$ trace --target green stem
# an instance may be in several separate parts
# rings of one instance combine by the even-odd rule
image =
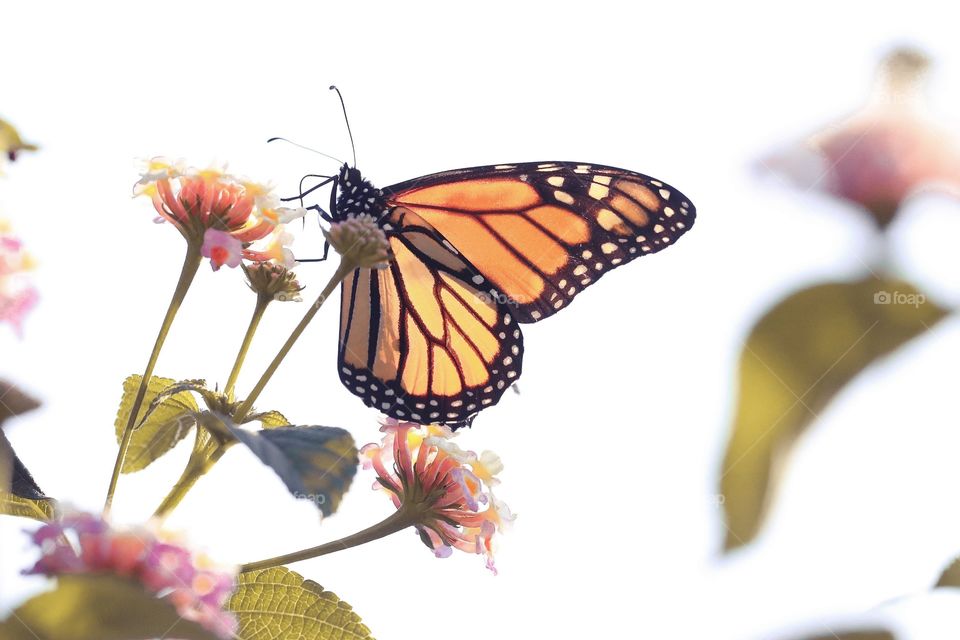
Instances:
[[[291,553],[242,565],[239,571],[247,572],[279,566],[314,558],[338,551],[357,546],[379,539],[407,528],[416,524],[417,519],[411,509],[401,508],[381,522],[361,531],[332,542]]]
[[[233,417],[234,422],[238,424],[242,423],[262,391],[292,347],[323,304],[333,291],[356,267],[353,262],[342,259],[334,275],[288,338],[250,393],[236,411]]]
[[[258,294],[255,308],[251,320],[232,369],[230,373],[224,389],[224,394],[229,398],[231,395],[255,333],[266,309],[272,299],[268,295]]]
[[[126,425],[122,434],[117,457],[104,504],[104,514],[108,513],[112,505],[114,495],[137,419],[146,394],[147,388],[160,352],[175,317],[193,281],[202,260],[199,243],[189,242],[178,283],[171,300],[144,372]]]
[[[194,484],[214,466],[228,449],[229,445],[225,445],[208,433],[198,425],[197,439],[195,443],[194,450],[180,478],[154,512],[154,518],[162,520],[174,509],[178,506]]]

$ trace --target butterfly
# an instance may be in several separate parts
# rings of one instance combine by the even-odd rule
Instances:
[[[306,192],[332,182],[329,212],[314,204],[321,216],[333,223],[363,214],[374,216],[390,242],[393,258],[384,269],[358,269],[342,282],[338,366],[341,383],[368,406],[400,420],[446,424],[455,429],[469,424],[479,411],[496,403],[521,375],[523,352],[522,324],[538,322],[569,306],[577,295],[610,271],[637,258],[669,247],[694,224],[696,212],[689,199],[669,184],[632,171],[588,163],[551,161],[481,166],[436,173],[379,189],[354,166],[344,163],[336,174]]]

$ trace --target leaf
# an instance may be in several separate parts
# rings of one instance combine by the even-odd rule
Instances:
[[[831,631],[823,635],[819,635],[815,637],[808,637],[803,640],[896,640],[896,638],[891,632],[881,629],[874,629],[870,630],[866,630],[842,632],[835,633]]]
[[[33,598],[20,607],[5,621],[0,623],[0,638],[7,640],[148,640],[152,638],[177,638],[185,640],[217,640],[217,636],[194,623],[183,620],[171,604],[155,597],[133,581],[107,575],[61,576],[56,588]]]
[[[343,496],[349,488],[357,469],[359,458],[352,436],[341,428],[318,426],[292,426],[253,432],[237,427],[229,426],[231,433],[244,444],[265,464],[273,469],[296,498],[311,500],[326,517],[335,512]]]
[[[946,311],[926,299],[912,286],[904,282],[870,277],[859,281],[821,284],[796,292],[774,306],[752,329],[740,357],[738,401],[720,483],[728,529],[725,544],[727,551],[740,546],[755,538],[775,489],[775,480],[794,441],[851,379],[873,362],[926,331],[946,315]]]
[[[0,380],[0,426],[8,418],[24,414],[37,408],[41,405],[37,400],[31,397],[12,384],[6,381]]]
[[[960,557],[952,561],[944,570],[934,587],[935,588],[951,587],[960,588]]]
[[[200,409],[189,391],[183,390],[170,393],[168,389],[178,384],[174,379],[153,376],[148,384],[145,397],[137,419],[142,422],[132,435],[122,471],[128,473],[140,471],[170,450],[196,425],[196,415]],[[138,375],[131,375],[123,383],[123,394],[115,423],[117,437],[119,441],[127,424],[142,377]],[[159,395],[160,400],[154,404]]]
[[[263,428],[268,429],[290,426],[291,424],[283,414],[277,411],[268,411],[250,415],[244,422],[257,421],[261,422]]]
[[[238,588],[227,605],[227,609],[235,613],[239,621],[238,637],[242,640],[297,640],[303,638],[314,640],[373,640],[370,631],[348,604],[316,583],[284,567],[240,573]]]
[[[0,514],[29,518],[43,521],[56,519],[58,510],[56,502],[44,494],[13,449],[4,432],[0,428]]]

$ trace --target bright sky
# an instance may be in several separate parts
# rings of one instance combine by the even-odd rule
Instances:
[[[724,530],[715,496],[740,345],[763,308],[804,283],[858,275],[873,232],[862,217],[842,206],[758,179],[750,167],[758,156],[856,108],[868,88],[876,61],[893,43],[919,44],[937,60],[930,91],[934,111],[949,115],[960,107],[960,45],[940,3],[577,3],[439,4],[421,8],[282,2],[266,3],[18,3],[5,9],[0,113],[44,149],[10,168],[0,184],[0,215],[11,220],[41,265],[34,278],[43,298],[20,342],[3,329],[0,372],[43,399],[45,407],[10,430],[12,441],[48,494],[88,509],[101,505],[116,450],[112,427],[123,377],[142,369],[179,270],[183,240],[169,227],[153,225],[149,203],[129,198],[140,158],[163,154],[203,165],[214,160],[292,194],[300,175],[335,167],[323,157],[264,140],[279,134],[345,158],[350,149],[331,83],[343,89],[357,142],[358,166],[379,186],[458,166],[551,159],[602,163],[646,172],[681,188],[699,208],[698,224],[675,248],[618,270],[553,319],[527,329],[522,395],[509,394],[462,435],[462,447],[498,451],[507,466],[499,494],[520,517],[501,544],[496,579],[471,555],[436,561],[411,533],[292,567],[350,602],[379,638],[551,637],[778,638],[888,620],[908,638],[953,638],[960,630],[960,595],[922,595],[960,545],[958,399],[960,321],[953,319],[871,370],[843,393],[799,444],[770,524],[756,545],[727,559],[718,556]],[[334,539],[384,518],[391,508],[362,473],[336,516],[321,524],[309,505],[293,501],[273,473],[236,446],[168,521],[220,561],[249,561]],[[156,368],[159,375],[223,383],[254,304],[238,272],[204,267]],[[361,444],[377,438],[376,416],[340,386],[334,366],[338,315],[334,305],[322,312],[260,400],[298,423],[346,426]],[[894,242],[898,268],[944,301],[958,302],[960,204],[926,196],[909,205]],[[117,515],[132,522],[149,515],[186,460],[186,446],[141,474],[122,478]],[[29,560],[20,520],[0,520],[0,607],[7,608],[43,583],[16,574]],[[248,390],[305,308],[275,304],[266,319],[239,385]],[[334,267],[304,265],[305,298],[317,294]],[[300,255],[317,255],[322,246],[314,226],[294,246]]]

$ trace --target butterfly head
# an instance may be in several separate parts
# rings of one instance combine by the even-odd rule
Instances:
[[[362,214],[367,214],[379,219],[387,213],[388,207],[381,190],[375,187],[354,167],[345,164],[341,167],[338,177],[339,194],[337,199],[336,218],[341,220]]]

